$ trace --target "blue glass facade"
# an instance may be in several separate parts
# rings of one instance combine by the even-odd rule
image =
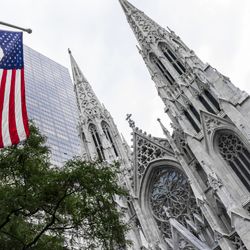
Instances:
[[[40,129],[43,134],[47,136],[47,143],[50,148],[52,153],[51,160],[53,164],[61,166],[62,163],[76,155],[80,155],[80,141],[76,127],[77,121],[77,108],[73,86],[68,69],[34,50],[26,46],[24,48],[24,57],[26,89],[26,100],[29,119],[33,119]]]

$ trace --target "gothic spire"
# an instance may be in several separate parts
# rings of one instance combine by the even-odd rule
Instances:
[[[69,48],[68,50],[70,57],[72,72],[73,77],[74,81],[74,87],[77,98],[77,102],[79,111],[81,115],[85,118],[92,118],[101,113],[103,109],[101,104],[94,92],[91,86],[83,74],[75,60]]]
[[[161,37],[168,34],[169,33],[158,24],[150,18],[143,12],[138,9],[126,0],[119,0],[120,3],[124,11],[128,21],[139,43],[142,47],[147,43],[148,43],[152,42],[150,40],[155,38],[157,37]]]

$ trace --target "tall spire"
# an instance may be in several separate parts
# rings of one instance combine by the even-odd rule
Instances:
[[[126,0],[119,0],[120,3],[124,11],[128,21],[138,41],[141,46],[142,47],[149,44],[156,39],[164,38],[169,36],[169,32],[164,29],[154,21],[150,18],[143,12],[138,9]]]
[[[166,106],[166,111],[172,120],[177,120],[184,131],[193,131],[195,134],[200,132],[200,124],[199,109],[201,109],[205,106],[214,112],[214,109],[209,106],[202,96],[198,101],[192,96],[192,91],[197,85],[202,84],[202,92],[205,88],[205,82],[209,82],[208,78],[205,71],[206,65],[195,55],[193,51],[189,49],[177,35],[170,29],[166,30],[159,25],[142,12],[136,8],[126,0],[120,0],[128,21],[141,47],[139,51],[150,73],[152,80],[155,82],[158,93]],[[209,95],[208,99],[212,99],[212,103],[218,106],[212,92],[207,94]]]
[[[77,101],[78,107],[80,114],[86,118],[93,118],[101,113],[103,109],[101,104],[94,92],[91,86],[81,71],[72,54],[69,48],[68,50],[69,54],[71,63],[73,79],[74,79],[74,86],[77,97]]]

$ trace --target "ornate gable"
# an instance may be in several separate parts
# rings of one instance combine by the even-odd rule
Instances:
[[[212,145],[213,136],[216,130],[217,130],[220,128],[232,128],[232,126],[234,126],[232,122],[226,119],[205,111],[201,111],[200,113],[204,136],[207,149],[209,152],[209,148],[211,144]]]
[[[143,176],[147,168],[151,162],[157,159],[160,159],[168,157],[173,157],[174,153],[169,143],[166,139],[151,137],[151,135],[148,135],[137,128],[135,128],[133,134],[133,144],[134,150],[133,154],[134,158],[134,166],[135,164],[134,173],[134,179],[135,183],[134,188],[137,189],[140,185]]]

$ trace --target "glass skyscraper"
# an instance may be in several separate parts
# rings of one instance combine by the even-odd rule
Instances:
[[[76,128],[77,124],[77,105],[72,83],[68,69],[29,47],[25,46],[24,49],[25,74],[26,88],[26,100],[29,119],[32,119],[39,128],[42,133],[47,137],[47,144],[51,150],[51,163],[60,166],[67,160],[80,153],[80,140],[78,137],[78,132]]]

